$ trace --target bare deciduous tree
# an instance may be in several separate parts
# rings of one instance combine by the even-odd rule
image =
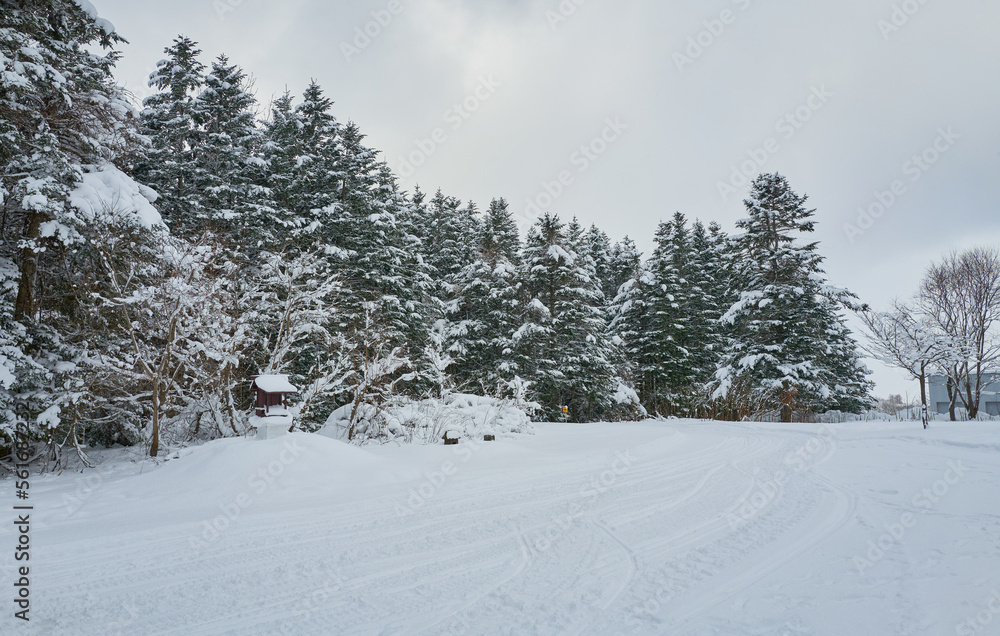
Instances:
[[[1000,249],[979,247],[961,253],[955,252],[928,270],[918,295],[920,308],[949,340],[948,355],[942,357],[940,364],[949,378],[950,415],[954,420],[956,402],[960,399],[970,418],[977,417],[984,384],[984,375],[994,370],[1000,358],[1000,341],[996,328],[1000,323]]]
[[[867,343],[862,345],[868,354],[888,365],[905,370],[920,383],[921,418],[924,429],[928,428],[929,420],[927,397],[927,380],[929,372],[942,362],[950,353],[951,349],[947,344],[943,335],[925,318],[917,314],[914,309],[898,301],[894,301],[891,311],[879,313],[867,311],[858,312],[867,329]]]

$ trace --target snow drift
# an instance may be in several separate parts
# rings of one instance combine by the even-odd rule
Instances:
[[[470,439],[490,435],[498,436],[533,432],[533,427],[529,413],[537,406],[531,403],[519,405],[512,401],[466,394],[455,393],[446,395],[443,399],[427,399],[418,401],[402,398],[380,408],[365,404],[359,405],[356,411],[350,404],[335,410],[319,433],[333,439],[363,443],[367,441],[399,441],[407,443],[437,443],[448,432],[454,437]]]

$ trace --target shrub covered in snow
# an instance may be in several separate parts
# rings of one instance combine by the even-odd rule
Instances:
[[[434,444],[440,442],[447,432],[452,437],[481,439],[483,435],[505,436],[533,432],[530,414],[538,407],[534,404],[451,392],[441,399],[415,400],[407,398],[397,398],[380,407],[364,404],[360,405],[352,420],[352,405],[345,405],[332,413],[319,433],[331,438],[362,444],[372,442],[382,443],[389,442]]]

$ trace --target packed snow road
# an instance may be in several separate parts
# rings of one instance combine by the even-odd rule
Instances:
[[[95,472],[36,479],[32,486],[31,622],[14,620],[11,600],[0,627],[2,633],[75,634],[796,634],[1000,634],[1000,426],[938,423],[926,433],[917,424],[755,425],[673,421],[641,424],[539,425],[536,436],[453,447],[355,448],[318,436],[298,434],[266,442],[226,440],[190,450],[161,466],[120,459]],[[8,590],[13,580],[15,534],[7,521],[1,530]],[[4,501],[13,501],[13,483],[0,481]]]

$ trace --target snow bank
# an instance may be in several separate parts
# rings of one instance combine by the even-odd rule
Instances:
[[[125,506],[132,509],[138,528],[157,523],[175,523],[177,518],[168,511],[188,510],[190,519],[211,518],[219,514],[220,505],[244,500],[248,505],[240,504],[241,509],[253,514],[301,506],[315,506],[316,502],[340,501],[357,496],[361,487],[385,487],[401,480],[397,470],[385,459],[360,448],[314,434],[297,432],[265,441],[242,438],[222,439],[172,453],[165,462],[157,466],[144,462],[130,469],[117,469],[111,465],[98,468],[106,478],[100,488],[100,495],[83,501],[78,514],[99,518]]]
[[[457,393],[448,395],[441,399],[430,399],[419,401],[401,399],[380,409],[367,405],[361,405],[355,418],[353,435],[351,431],[352,405],[346,405],[333,412],[319,433],[327,437],[346,441],[350,436],[355,442],[378,441],[398,441],[406,443],[438,443],[448,431],[455,437],[471,439],[489,435],[498,436],[534,432],[529,412],[534,406],[527,404],[519,406],[514,401]]]

